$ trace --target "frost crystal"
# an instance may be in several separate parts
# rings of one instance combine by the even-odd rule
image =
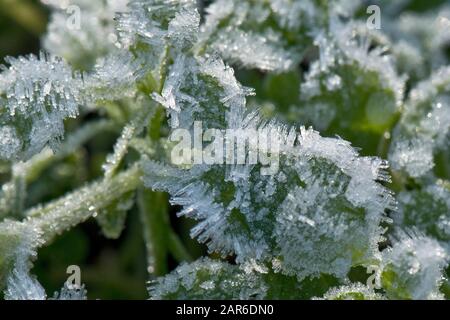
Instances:
[[[16,268],[8,279],[7,288],[5,292],[5,300],[46,300],[46,294],[44,289],[39,283],[35,277],[31,276],[25,271],[18,271]]]
[[[136,92],[136,82],[144,77],[144,73],[142,69],[141,61],[128,52],[126,51],[117,51],[117,52],[97,60],[92,73],[86,80],[87,93],[91,96],[90,101],[109,101],[122,99],[128,97],[133,97]]]
[[[73,287],[72,289],[66,282],[63,287],[60,291],[61,292],[55,292],[53,297],[52,300],[87,300],[87,292],[83,284],[80,288]]]
[[[43,0],[45,4],[50,5],[54,8],[51,15],[47,33],[43,40],[43,46],[51,53],[64,58],[73,65],[84,69],[88,69],[94,65],[96,59],[116,50],[118,40],[113,19],[116,13],[125,11],[128,0],[87,1],[83,0],[57,1]]]
[[[307,119],[301,119],[316,127],[337,133],[346,137],[352,137],[356,132],[382,133],[390,126],[403,100],[405,79],[398,76],[394,67],[392,56],[384,54],[387,48],[383,46],[370,47],[374,43],[372,36],[362,24],[350,23],[343,25],[333,18],[329,33],[321,33],[317,35],[314,41],[319,50],[319,59],[313,62],[300,87],[300,106],[307,109],[299,112]],[[323,108],[332,111],[332,119],[323,118],[321,112]],[[314,108],[318,109],[314,113]]]
[[[7,148],[2,146],[1,155],[7,158],[27,158],[40,151],[47,143],[54,147],[64,132],[63,120],[70,117],[75,117],[78,113],[78,107],[82,100],[80,93],[83,85],[82,75],[73,72],[67,64],[59,58],[41,53],[39,58],[32,55],[26,58],[7,58],[8,67],[3,66],[0,76],[0,95],[5,97],[4,105],[0,105],[0,123],[2,127],[1,134],[13,143]],[[14,131],[9,124],[13,125],[17,129]]]
[[[437,151],[442,150],[448,150],[448,139],[450,132],[450,99],[449,95],[450,89],[450,68],[446,67],[439,70],[428,79],[418,84],[411,92],[409,98],[406,103],[404,112],[395,132],[394,138],[390,153],[390,158],[393,168],[397,170],[404,170],[411,176],[417,178],[423,176],[433,168],[434,164],[434,156]]]
[[[163,49],[165,43],[168,38],[172,39],[171,43],[175,46],[183,46],[185,41],[191,41],[196,40],[196,33],[200,19],[196,9],[196,2],[193,0],[182,0],[178,1],[168,0],[154,0],[150,1],[130,0],[128,6],[128,11],[119,15],[117,30],[119,30],[120,40],[126,48],[141,42],[148,44],[159,50]]]
[[[206,20],[201,29],[201,40],[202,46],[207,46],[207,50],[218,50],[223,58],[231,62],[241,64],[246,67],[274,71],[284,71],[294,67],[300,60],[307,44],[311,42],[311,34],[316,26],[326,19],[326,5],[317,1],[306,1],[274,0],[257,3],[250,1],[235,1],[221,0],[213,3],[206,10]],[[284,36],[287,32],[292,38],[289,44]]]
[[[450,7],[446,4],[424,13],[412,13],[413,1],[376,1],[382,8],[383,29],[372,31],[364,13],[367,2],[344,0],[215,0],[40,0],[51,8],[48,33],[42,38],[46,53],[6,59],[7,66],[0,66],[0,286],[6,299],[47,299],[46,291],[30,273],[37,249],[65,231],[93,217],[106,237],[117,239],[123,232],[128,211],[132,210],[137,195],[150,273],[165,275],[170,256],[181,263],[172,272],[151,282],[149,290],[152,299],[290,299],[294,298],[339,299],[448,299],[449,285],[443,281],[448,274],[450,227],[449,179],[450,97],[449,37]],[[87,139],[108,128],[121,134],[103,165],[104,175],[98,180],[56,199],[48,199],[49,190],[39,191],[48,180],[36,181],[37,177],[56,162],[65,174],[81,163],[97,164],[95,160],[104,156],[104,150],[79,150]],[[209,253],[233,263],[204,257],[190,264],[190,253],[169,223],[167,196],[171,204],[181,207],[177,215],[193,220],[190,235],[207,246]],[[80,110],[90,116],[113,119],[93,122],[71,134],[61,146],[66,119],[77,117]],[[73,288],[67,283],[52,299],[70,300],[87,299],[84,286]],[[376,267],[377,290],[354,281],[362,267]],[[190,152],[179,162],[174,156],[181,148],[173,134],[183,132]],[[385,186],[391,182],[391,172],[397,197]],[[366,154],[389,158],[392,166],[389,174],[387,161]],[[58,181],[58,194],[67,188]],[[68,122],[71,128],[86,120]],[[45,199],[47,204],[28,207]],[[384,234],[399,234],[390,240]]]
[[[319,298],[313,298],[319,300],[383,300],[385,299],[382,295],[377,293],[372,289],[360,283],[357,283],[349,285],[330,289],[323,297]]]
[[[443,280],[443,270],[448,262],[448,255],[442,246],[435,240],[413,232],[412,235],[401,233],[398,240],[394,243],[393,247],[383,252],[383,260],[381,280],[387,296],[393,299],[434,299],[439,296],[439,287]]]
[[[15,155],[19,153],[22,147],[22,143],[18,136],[15,128],[11,126],[5,125],[0,128],[0,159],[12,160]]]
[[[14,291],[19,296],[30,294],[37,297],[40,291],[35,285],[36,281],[27,274],[30,268],[30,260],[36,257],[36,248],[42,244],[42,232],[33,225],[25,222],[20,222],[5,220],[0,225],[0,288],[2,288],[6,283],[11,286],[11,297]]]
[[[387,181],[386,163],[376,158],[360,158],[348,142],[338,139],[323,138],[315,131],[302,128],[300,133],[278,124],[274,121],[266,123],[255,113],[247,114],[246,96],[253,92],[238,83],[232,69],[226,66],[218,56],[194,55],[178,51],[170,68],[161,94],[153,94],[153,98],[166,108],[171,118],[171,127],[192,130],[195,121],[200,121],[208,128],[253,130],[257,132],[274,132],[281,147],[279,170],[272,175],[260,175],[261,165],[193,165],[190,169],[168,166],[152,161],[146,161],[143,166],[145,185],[153,189],[170,192],[172,203],[183,206],[183,210],[178,214],[195,219],[199,223],[191,230],[191,235],[208,244],[209,249],[224,255],[235,254],[239,263],[249,260],[271,262],[273,257],[280,261],[278,270],[285,274],[296,276],[300,279],[327,273],[344,278],[352,266],[364,264],[378,258],[377,244],[382,238],[380,224],[384,219],[385,210],[393,207],[394,200],[388,191],[376,181]],[[247,137],[238,135],[236,139],[248,142],[248,151],[259,148]],[[340,77],[331,77],[328,82],[329,88],[338,88],[341,83]],[[221,6],[227,5],[219,0]]]
[[[450,239],[450,185],[442,181],[439,181],[434,184],[429,185],[421,190],[404,191],[399,194],[397,198],[399,203],[399,210],[394,220],[398,226],[414,227],[427,235],[447,243]]]
[[[173,272],[165,277],[157,279],[149,288],[151,299],[241,299],[239,300],[264,298],[267,288],[262,280],[257,273],[250,272],[248,273],[238,268],[225,262],[216,261],[208,258],[203,258],[193,263],[181,265]]]

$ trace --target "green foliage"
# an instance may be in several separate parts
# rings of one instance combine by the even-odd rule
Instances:
[[[67,267],[52,257],[67,254],[66,246],[73,246],[74,257],[61,259],[84,264],[82,278],[93,299],[100,290],[119,297],[140,297],[148,278],[150,299],[443,299],[448,286],[445,280],[449,259],[450,221],[449,187],[450,81],[448,46],[450,39],[441,24],[450,21],[449,6],[431,5],[427,13],[415,12],[419,1],[403,1],[403,6],[380,0],[382,30],[369,29],[364,1],[280,0],[217,0],[200,10],[196,0],[66,1],[81,10],[79,28],[71,28],[66,6],[55,0],[45,0],[51,11],[47,31],[42,37],[43,53],[16,58],[6,57],[0,72],[0,286],[6,299],[48,299],[46,292],[61,282],[61,270]],[[53,299],[86,299],[86,287],[70,288],[66,283]],[[27,12],[37,17],[36,26],[42,24],[41,11],[32,5]],[[97,246],[104,236],[113,247],[99,252]],[[27,27],[32,26],[15,13],[8,17]],[[42,267],[46,258],[59,276]],[[194,148],[179,149],[193,137]],[[95,256],[95,263],[87,262],[89,256]],[[180,131],[183,139],[173,138]]]

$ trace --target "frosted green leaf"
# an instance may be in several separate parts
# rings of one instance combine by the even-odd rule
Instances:
[[[310,69],[305,76],[305,81],[300,85],[299,117],[302,121],[328,132],[339,135],[357,142],[358,146],[368,145],[367,141],[382,134],[391,128],[403,102],[405,79],[397,75],[392,56],[386,54],[387,47],[383,46],[370,47],[373,43],[373,34],[368,31],[364,24],[350,23],[344,25],[336,20],[332,20],[332,24],[328,33],[319,34],[314,41],[319,50],[319,59],[311,64]]]
[[[399,210],[394,220],[398,226],[414,227],[429,236],[447,243],[450,241],[450,186],[448,182],[438,181],[436,183],[425,186],[421,190],[401,191],[397,197],[399,204]]]
[[[136,83],[144,77],[144,73],[142,69],[142,62],[127,51],[118,51],[115,53],[98,59],[91,74],[85,80],[86,94],[90,96],[90,100],[94,102],[103,101],[111,101],[123,99],[129,97],[133,97],[136,93]]]
[[[121,37],[121,42],[128,47],[136,44],[142,42],[152,45],[157,50],[161,49],[165,41],[169,38],[175,37],[174,40],[187,40],[192,38],[196,33],[199,21],[198,12],[196,16],[196,2],[192,0],[151,0],[147,1],[135,0],[130,0],[128,6],[128,10],[119,16],[117,29]]]
[[[390,299],[435,299],[440,297],[439,288],[444,278],[444,269],[448,263],[448,256],[445,250],[437,241],[422,235],[418,233],[412,232],[412,235],[401,233],[398,240],[394,242],[393,247],[383,251],[382,266],[381,283],[387,295]]]
[[[5,146],[2,138],[0,157],[8,159],[26,159],[39,152],[46,144],[55,147],[59,139],[63,136],[64,130],[63,119],[77,116],[79,104],[83,101],[80,93],[83,85],[82,75],[73,72],[65,62],[59,58],[41,53],[39,57],[33,56],[6,59],[9,67],[3,66],[0,76],[0,94],[1,98],[0,113],[1,136],[11,143]]]
[[[78,68],[89,69],[93,66],[97,58],[104,56],[117,49],[118,40],[115,29],[114,17],[116,13],[125,11],[128,0],[87,1],[79,0],[73,0],[69,1],[42,1],[53,8],[47,30],[43,40],[43,44],[44,48],[53,54],[62,57],[67,61]]]
[[[195,58],[180,54],[169,69],[161,94],[153,93],[153,99],[165,107],[170,117],[170,127],[175,128],[179,127],[189,129],[193,126],[194,121],[202,121],[207,126],[213,128],[225,128],[225,123],[229,123],[231,127],[235,127],[242,118],[245,105],[245,96],[252,92],[239,84],[234,77],[234,70],[224,64],[222,60],[215,56],[207,59],[203,58]]]
[[[347,285],[335,288],[330,289],[323,297],[319,298],[313,298],[319,300],[383,300],[385,299],[381,294],[377,293],[372,289],[360,283],[354,283],[356,284]]]
[[[29,223],[5,220],[0,223],[0,289],[2,289],[8,280],[8,277],[13,270],[15,270],[11,276],[12,285],[18,285],[15,280],[19,277],[23,276],[28,277],[28,273],[30,266],[30,260],[36,257],[36,248],[42,244],[42,232]],[[31,286],[33,281],[28,278],[26,287]]]
[[[448,150],[448,139],[450,131],[450,68],[446,67],[439,70],[435,73],[427,80],[421,82],[412,90],[406,103],[402,117],[396,129],[390,151],[389,158],[394,169],[405,171],[412,177],[417,178],[429,173],[434,166],[434,154],[440,150]]]
[[[273,262],[277,271],[302,278],[328,273],[344,279],[351,266],[367,263],[378,258],[378,243],[382,238],[380,224],[384,219],[385,210],[394,208],[392,195],[376,181],[388,181],[390,177],[385,173],[386,163],[376,158],[360,158],[348,143],[340,139],[323,138],[315,131],[302,128],[298,134],[294,128],[288,128],[272,122],[264,123],[256,113],[246,115],[246,97],[251,91],[243,87],[236,81],[233,71],[217,57],[194,57],[180,53],[174,60],[160,94],[153,94],[153,98],[167,109],[171,118],[171,127],[192,130],[195,121],[202,121],[204,128],[234,129],[249,130],[251,137],[264,133],[268,143],[270,132],[281,147],[280,158],[273,175],[263,175],[259,164],[193,165],[190,170],[148,161],[144,165],[144,182],[149,188],[170,192],[172,204],[184,206],[179,215],[198,220],[190,235],[207,244],[211,252],[217,252],[224,256],[235,253],[238,263],[250,259]],[[238,131],[236,138],[240,142],[244,141],[244,150],[258,150],[258,142],[248,136],[242,131]]]
[[[152,283],[149,289],[151,299],[238,299],[242,300],[249,299],[262,299],[268,289],[257,272],[246,272],[233,265],[223,262],[207,258],[203,258],[193,263],[189,264],[185,263],[181,265],[171,273],[161,278]]]
[[[239,262],[251,258],[272,262],[278,271],[301,278],[322,273],[329,273],[344,278],[352,265],[364,264],[378,258],[377,244],[381,239],[382,230],[379,225],[384,219],[384,209],[393,208],[393,199],[389,192],[375,181],[389,179],[384,172],[386,164],[377,158],[360,158],[347,142],[338,139],[322,138],[317,132],[303,129],[297,136],[295,131],[274,127],[282,138],[293,143],[283,146],[279,169],[274,175],[261,175],[260,166],[244,165],[206,167],[198,164],[187,170],[162,165],[148,160],[144,165],[144,183],[153,189],[167,191],[172,195],[171,203],[184,206],[180,214],[199,221],[190,234],[208,245],[211,251],[219,252],[223,255],[236,254]]]
[[[149,290],[151,299],[248,299],[303,299],[310,298],[316,294],[323,294],[330,285],[337,283],[324,277],[317,279],[310,279],[300,282],[294,277],[285,276],[275,272],[269,268],[254,261],[249,261],[239,265],[233,265],[223,261],[206,258],[202,258],[192,263],[184,263],[166,276],[158,278],[150,283]]]
[[[27,271],[26,271],[14,269],[11,276],[8,279],[7,288],[4,293],[5,297],[5,300],[46,300],[46,294],[44,289],[37,280],[35,276],[29,275]]]
[[[250,0],[242,1],[219,0],[212,3],[206,10],[206,22],[201,26],[200,46],[209,52],[218,51],[224,59],[232,63],[236,63],[245,67],[271,71],[285,71],[294,67],[302,58],[303,54],[311,43],[314,33],[326,26],[328,5],[323,1],[301,1],[281,0],[259,1]]]
[[[112,204],[105,208],[99,211],[98,216],[97,214],[96,219],[100,226],[101,226],[102,232],[107,238],[111,239],[115,239],[119,238],[122,232],[125,227],[125,222],[127,215],[128,211],[131,209],[135,202],[135,196],[134,191],[115,200]]]
[[[446,4],[436,10],[431,10],[431,12],[421,13],[415,13],[411,12],[403,14],[400,19],[395,19],[397,23],[394,33],[397,39],[406,39],[410,43],[414,44],[419,48],[421,55],[427,57],[425,63],[430,71],[435,70],[442,66],[447,65],[449,61],[445,50],[450,42],[450,37],[448,33],[450,14],[450,6]]]
[[[118,14],[116,27],[121,46],[129,50],[135,54],[136,58],[145,68],[146,74],[150,83],[155,82],[157,87],[160,85],[165,74],[165,65],[167,57],[173,52],[184,51],[189,50],[197,38],[197,32],[200,21],[200,17],[197,11],[197,4],[195,0],[152,0],[148,1],[133,0],[129,1],[127,11],[122,13]]]

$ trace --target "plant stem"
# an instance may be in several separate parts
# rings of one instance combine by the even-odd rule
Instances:
[[[170,226],[168,215],[167,198],[166,194],[158,192],[154,192],[148,189],[140,188],[138,195],[138,204],[143,225],[144,238],[147,252],[148,272],[154,275],[159,276],[166,274],[168,271],[167,261],[168,251],[168,237]]]
[[[169,248],[174,257],[178,262],[187,261],[189,262],[193,260],[191,256],[186,248],[176,233],[172,230],[170,230],[169,235]]]
[[[26,214],[28,218],[27,222],[32,224],[42,231],[42,238],[45,244],[57,235],[97,214],[98,210],[102,209],[121,196],[126,193],[136,189],[141,183],[140,177],[141,173],[139,167],[136,165],[131,168],[119,174],[111,179],[105,179],[99,182],[95,182],[48,204],[44,207],[40,207],[28,210]]]

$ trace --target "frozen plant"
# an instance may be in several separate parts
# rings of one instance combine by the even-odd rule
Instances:
[[[207,4],[196,0],[41,1],[52,9],[47,33],[43,37],[43,51],[37,56],[6,58],[5,66],[0,67],[0,287],[5,299],[49,299],[32,266],[39,261],[40,249],[58,240],[63,232],[92,219],[98,224],[105,238],[120,239],[124,231],[144,236],[149,299],[445,299],[450,297],[446,278],[450,251],[450,68],[446,48],[450,40],[440,27],[449,21],[448,7],[435,8],[426,14],[408,11],[408,0],[403,8],[378,1],[383,11],[383,29],[367,29],[364,1],[339,1],[305,0],[218,0]],[[172,156],[186,137],[174,141],[172,134],[176,129],[184,129],[190,139],[200,121],[208,134],[194,138],[194,146],[186,156],[197,160],[180,164]],[[86,287],[69,288],[66,283],[53,299],[87,299]],[[66,20],[70,6],[80,9],[79,29],[71,29]],[[242,145],[231,153],[220,139],[230,130],[236,133],[229,143]],[[194,250],[186,234],[205,246]],[[179,227],[175,227],[169,211],[176,211]],[[170,272],[168,261],[174,259],[179,265]],[[227,162],[206,161],[227,155]],[[250,155],[258,154],[260,162],[249,162]],[[117,136],[115,144],[104,136]],[[137,245],[131,239],[126,250]],[[415,21],[426,18],[427,23],[416,24]],[[202,149],[195,143],[195,139],[202,140]],[[265,164],[274,164],[269,173]]]

